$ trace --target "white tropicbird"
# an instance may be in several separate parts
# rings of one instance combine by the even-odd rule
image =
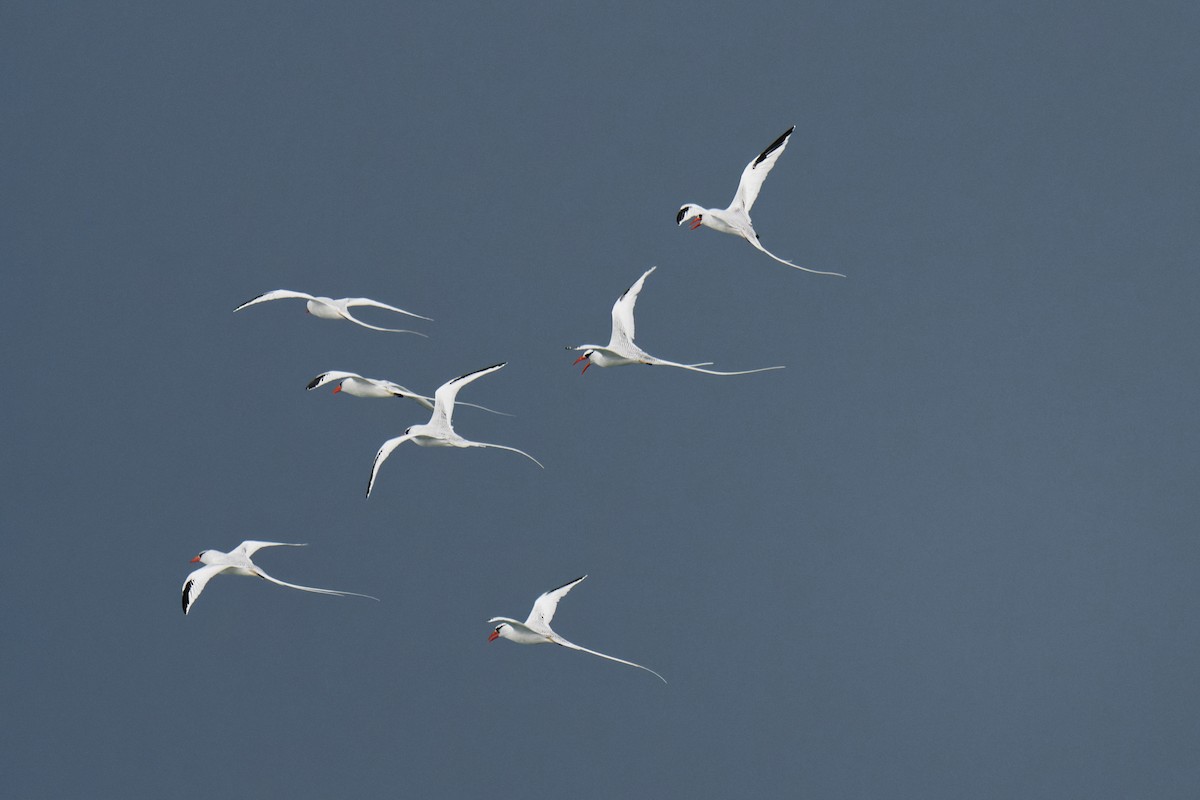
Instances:
[[[281,299],[303,299],[307,301],[307,313],[322,319],[343,319],[373,330],[388,332],[411,333],[422,336],[427,335],[415,331],[378,327],[361,321],[350,314],[349,308],[363,306],[383,309],[429,321],[429,318],[367,298],[349,298],[335,299],[310,295],[305,293],[282,289],[268,292],[252,299],[234,309],[234,313],[255,304]]]
[[[251,561],[251,557],[259,548],[275,546],[303,547],[307,545],[299,544],[246,540],[228,553],[215,550],[203,550],[190,561],[205,564],[188,575],[182,587],[182,606],[185,616],[203,591],[209,580],[220,573],[260,578],[278,585],[308,592],[339,596],[356,596],[379,600],[370,595],[297,585],[281,581],[267,574]]]
[[[612,309],[612,329],[609,343],[605,346],[585,344],[565,349],[585,352],[573,363],[588,360],[581,373],[585,373],[591,365],[606,367],[640,364],[655,366],[669,366],[714,375],[741,375],[785,368],[779,366],[732,372],[717,371],[701,368],[714,362],[704,362],[686,364],[664,360],[650,355],[633,342],[635,332],[634,307],[645,280],[657,267],[651,267],[619,297]]]
[[[410,426],[403,434],[388,440],[381,446],[374,461],[366,492],[369,497],[381,465],[400,444],[410,440],[422,447],[488,447],[508,450],[522,455],[544,469],[543,465],[529,454],[513,447],[467,440],[455,432],[451,424],[456,395],[461,388],[472,381],[505,366],[506,361],[454,378],[441,386],[435,391],[433,412],[428,423]]]
[[[520,644],[539,644],[552,643],[648,671],[667,684],[665,679],[658,673],[644,666],[582,647],[566,640],[551,629],[550,624],[560,600],[575,586],[585,579],[587,574],[542,595],[537,598],[527,619],[524,623],[506,617],[493,617],[488,623],[499,623],[489,636],[489,642],[499,638],[504,638]]]
[[[789,137],[796,128],[792,126],[744,168],[734,199],[727,209],[707,209],[693,203],[685,203],[677,212],[677,226],[689,219],[695,218],[689,229],[694,230],[703,225],[720,232],[739,236],[776,261],[794,268],[812,273],[845,277],[840,273],[820,271],[802,267],[772,254],[763,247],[750,219],[750,211],[768,174],[785,148]]]
[[[342,371],[329,371],[317,375],[305,387],[310,391],[335,381],[340,381],[333,390],[335,394],[340,393],[363,398],[379,398],[398,397],[412,399],[427,409],[434,410],[434,398],[420,395],[394,382],[381,379],[366,378],[355,373]],[[506,416],[511,415],[471,403],[459,404]]]

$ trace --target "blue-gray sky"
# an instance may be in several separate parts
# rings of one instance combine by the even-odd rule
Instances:
[[[1198,14],[1190,3],[537,4],[8,4],[0,11],[2,323],[9,383],[4,411],[0,785],[8,796],[521,797],[1192,797],[1200,779],[1197,384]],[[361,496],[377,446],[427,415],[415,405],[304,391],[311,376],[333,368],[393,379],[420,391],[499,360],[510,366],[471,385],[461,396],[517,415],[457,414],[461,434],[527,449],[546,469],[504,451],[397,450],[368,501]],[[680,204],[725,205],[745,163],[791,124],[798,127],[753,210],[765,246],[798,264],[847,273],[845,280],[792,272],[732,237],[673,225]],[[653,354],[734,369],[786,363],[785,371],[722,379],[664,369],[592,369],[582,379],[562,346],[606,339],[612,300],[653,263],[638,306],[638,340]],[[193,554],[249,538],[310,543],[258,559],[277,578],[381,596],[382,602],[301,594],[253,580],[217,578],[185,619],[177,595]],[[314,320],[286,301],[231,314],[237,304],[272,288],[372,297],[432,316],[428,340]],[[569,640],[653,667],[670,681],[571,651],[486,642],[491,615],[524,617],[537,594],[586,572],[554,622]]]

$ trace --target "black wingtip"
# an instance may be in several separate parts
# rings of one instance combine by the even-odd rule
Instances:
[[[676,219],[677,225],[681,225],[684,218],[685,212],[688,206],[684,206],[678,211]]]
[[[315,377],[307,384],[306,389],[311,390],[315,388],[320,382],[324,375],[324,373]]]
[[[256,296],[244,302],[234,309],[234,314],[238,311],[262,297],[263,297],[265,293]]]
[[[189,595],[193,582],[189,579],[183,587],[182,598],[182,610],[186,617],[189,609],[189,600],[188,602]]]
[[[795,130],[794,124],[784,133],[761,153],[755,161],[756,165],[761,162],[777,149],[782,146],[787,139]]]
[[[551,593],[557,591],[567,586],[572,585],[581,581],[588,576],[585,574],[573,580],[567,582],[551,590],[547,593]]]

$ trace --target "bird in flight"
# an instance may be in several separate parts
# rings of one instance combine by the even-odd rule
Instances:
[[[299,544],[246,540],[228,553],[216,550],[203,550],[190,561],[203,564],[187,576],[182,589],[182,612],[187,615],[192,605],[199,597],[210,580],[221,573],[251,577],[257,577],[278,585],[308,592],[338,596],[356,596],[379,600],[370,595],[297,585],[281,581],[267,574],[251,560],[251,556],[261,548],[278,546],[301,547],[307,545]]]
[[[383,309],[429,321],[430,318],[367,298],[347,298],[337,299],[315,296],[305,293],[282,289],[271,291],[256,297],[234,309],[235,313],[243,309],[256,304],[281,299],[301,299],[306,300],[307,313],[322,319],[347,320],[363,327],[378,331],[390,332],[411,333],[424,337],[426,334],[408,330],[383,328],[368,324],[354,317],[348,310],[353,307],[370,307]]]
[[[584,575],[557,588],[544,593],[537,598],[527,619],[523,622],[504,617],[493,617],[488,623],[497,623],[489,637],[489,642],[499,638],[504,638],[519,644],[542,644],[551,643],[597,656],[612,661],[642,669],[656,676],[665,683],[668,683],[659,673],[642,665],[585,648],[568,641],[551,629],[550,624],[556,611],[559,601],[588,575]]]
[[[750,211],[767,176],[786,147],[789,138],[795,129],[793,125],[744,168],[735,196],[727,209],[708,209],[693,203],[685,203],[677,213],[677,225],[682,225],[686,221],[691,220],[690,230],[705,226],[720,232],[735,235],[747,240],[750,244],[776,261],[799,270],[817,274],[846,277],[840,273],[826,272],[802,267],[779,257],[766,250],[761,243],[750,219]]]
[[[333,382],[338,382],[333,390],[334,394],[342,393],[361,398],[381,398],[398,397],[411,399],[430,411],[434,408],[434,398],[420,395],[392,381],[364,377],[355,373],[342,371],[329,371],[317,375],[308,383],[306,388],[311,391]],[[475,408],[499,415],[508,416],[512,415],[475,404],[463,402],[457,404]]]
[[[452,427],[452,417],[457,393],[465,385],[481,377],[504,367],[506,361],[451,379],[435,391],[433,412],[428,423],[410,426],[403,434],[388,440],[381,446],[374,461],[366,492],[369,498],[381,466],[399,445],[410,440],[421,447],[487,447],[507,450],[520,454],[544,469],[543,465],[531,455],[512,447],[468,440],[459,435]]]
[[[585,373],[590,366],[610,367],[637,364],[674,367],[707,374],[725,376],[749,374],[785,368],[778,366],[741,371],[727,372],[705,369],[713,362],[703,362],[687,364],[664,360],[648,354],[634,343],[635,326],[634,307],[645,280],[657,267],[651,267],[619,297],[612,309],[612,329],[608,345],[585,344],[565,349],[584,352],[574,363],[587,361],[581,373]]]

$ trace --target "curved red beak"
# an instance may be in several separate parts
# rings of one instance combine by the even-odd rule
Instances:
[[[690,225],[690,230],[695,230],[703,224],[701,217],[697,217]]]
[[[339,384],[333,389],[333,393],[337,393],[341,391],[343,389],[342,388],[341,384]]]
[[[489,636],[488,639],[489,642],[493,641],[499,637],[499,631],[494,630]]]
[[[196,563],[201,561],[199,554],[191,559],[189,563]]]
[[[577,358],[572,364],[577,364],[589,358],[586,354]],[[589,360],[581,372],[581,375],[586,373],[587,369],[593,364]]]

